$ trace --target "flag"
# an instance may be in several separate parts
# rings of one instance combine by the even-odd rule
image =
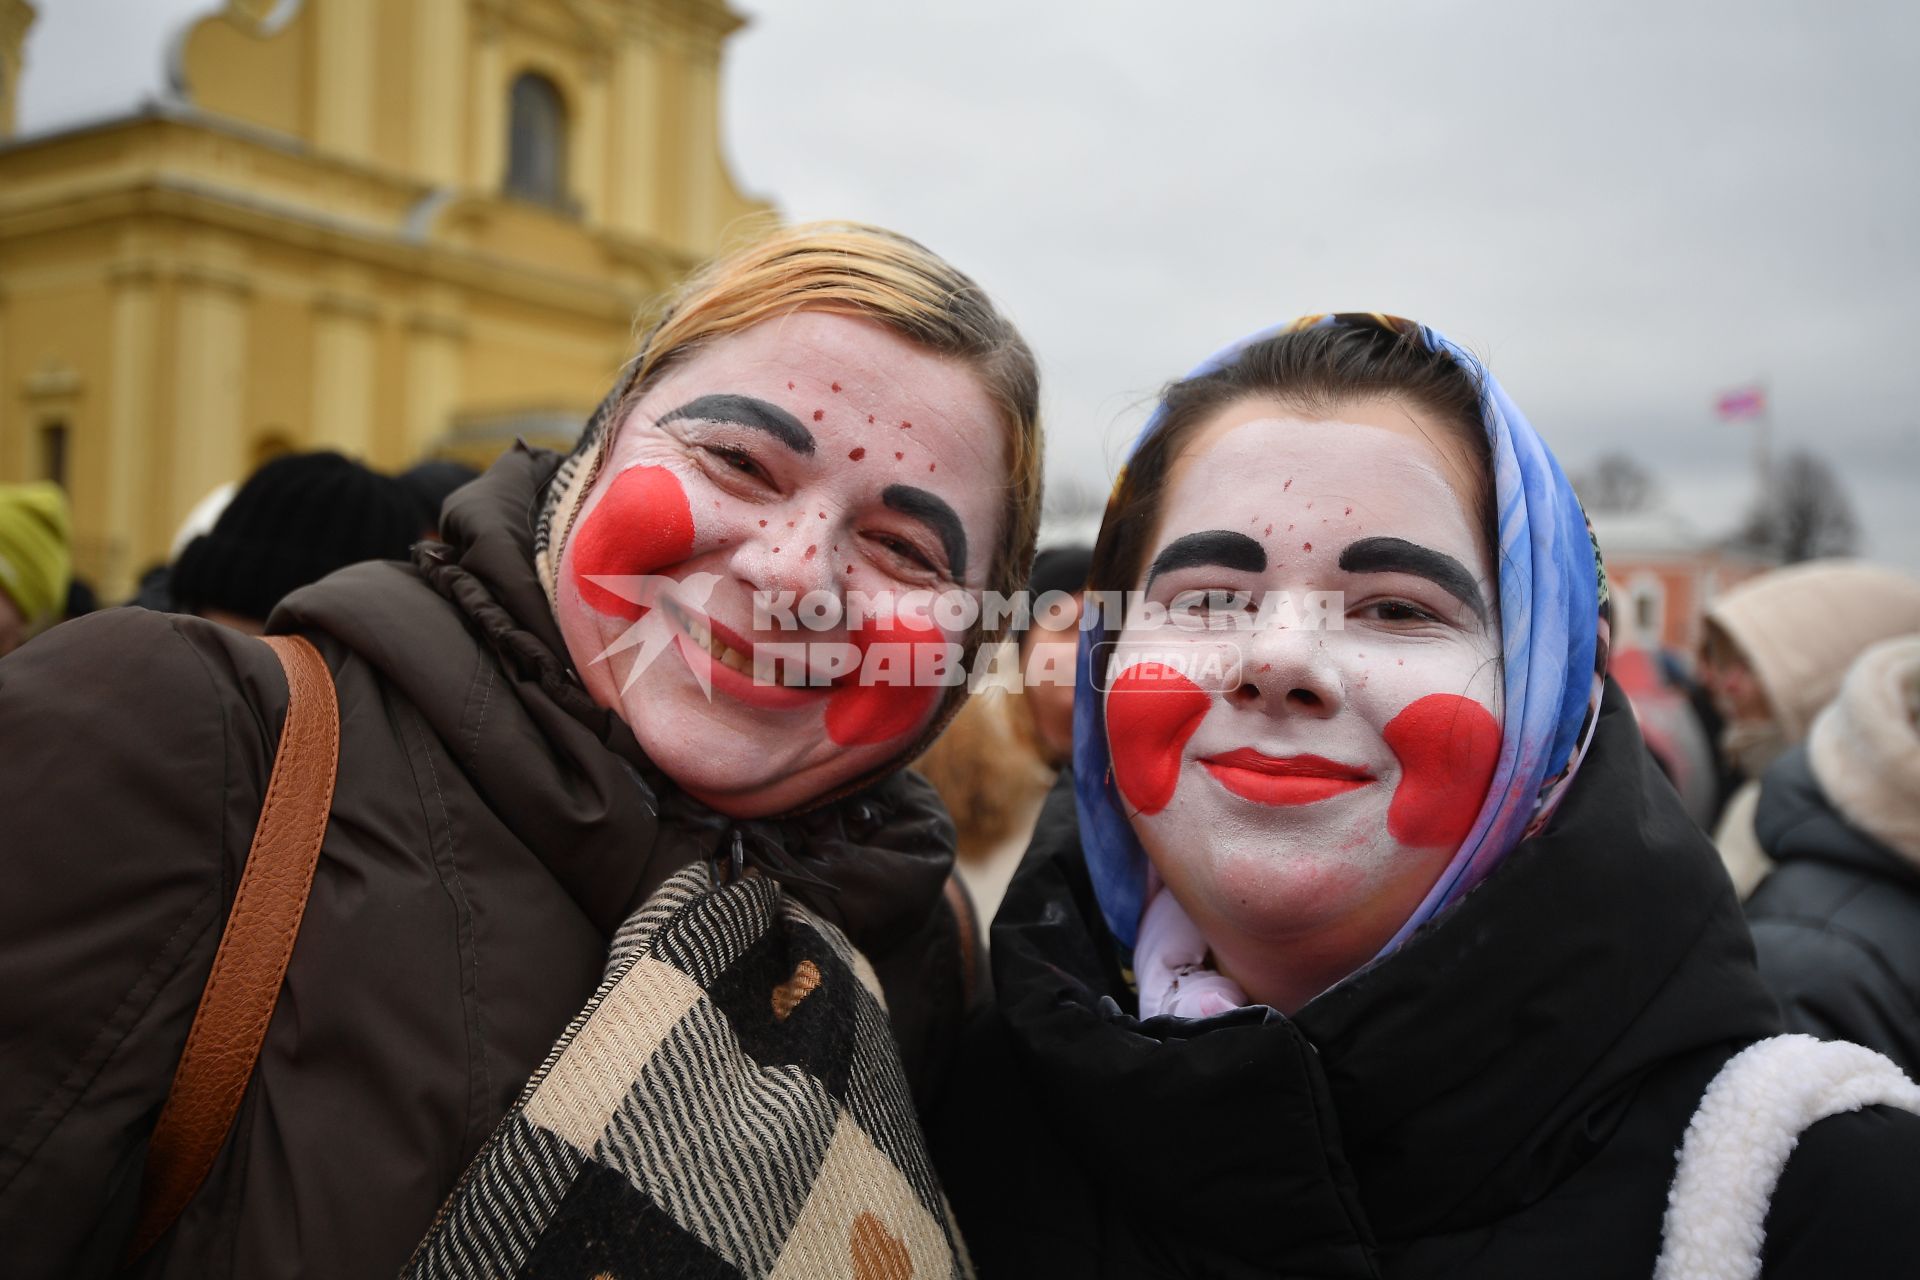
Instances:
[[[1762,417],[1767,410],[1765,389],[1757,384],[1726,391],[1717,398],[1715,407],[1717,415],[1723,420],[1736,421]]]

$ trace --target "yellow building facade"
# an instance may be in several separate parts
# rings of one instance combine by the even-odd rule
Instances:
[[[164,558],[175,527],[202,496],[284,449],[334,448],[390,471],[431,455],[483,464],[518,437],[568,444],[630,351],[637,317],[765,205],[740,195],[722,160],[718,116],[721,47],[740,22],[720,0],[241,0],[184,30],[168,55],[171,93],[131,116],[37,137],[9,139],[22,39],[34,13],[24,0],[0,0],[0,481],[52,478],[66,485],[75,509],[76,569],[111,599],[125,594],[141,569]]]

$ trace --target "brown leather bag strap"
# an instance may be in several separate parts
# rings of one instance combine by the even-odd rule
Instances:
[[[265,637],[285,670],[290,698],[258,824],[213,964],[148,1150],[140,1216],[127,1256],[136,1259],[168,1230],[203,1183],[228,1134],[256,1062],[300,926],[331,809],[339,756],[339,710],[330,672],[316,648],[300,637]]]

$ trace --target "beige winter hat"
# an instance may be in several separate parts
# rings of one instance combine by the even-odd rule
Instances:
[[[1878,644],[1864,652],[1848,672],[1840,694],[1815,720],[1809,738],[1810,765],[1821,790],[1849,823],[1920,866],[1920,722],[1920,634]]]
[[[1803,740],[1814,717],[1837,693],[1848,668],[1861,652],[1878,641],[1920,631],[1920,580],[1894,569],[1859,561],[1825,559],[1774,571],[1741,584],[1709,607],[1706,617],[1740,648],[1772,707],[1777,725],[1789,744]]]

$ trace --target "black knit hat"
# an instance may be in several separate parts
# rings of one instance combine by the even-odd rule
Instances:
[[[1092,547],[1085,544],[1075,544],[1041,550],[1034,558],[1027,585],[1030,603],[1036,605],[1048,592],[1062,592],[1076,595],[1085,591],[1092,561]],[[1011,633],[1013,640],[1020,641],[1033,624],[1030,619],[1028,627],[1015,627]]]
[[[284,596],[342,567],[365,560],[405,558],[420,533],[418,505],[399,482],[334,453],[288,454],[264,464],[239,488],[211,531],[187,544],[172,570],[172,589],[180,608],[196,611],[217,609],[264,621]]]
[[[1083,543],[1042,549],[1034,558],[1027,588],[1035,597],[1053,591],[1075,594],[1085,591],[1091,568],[1093,548]]]
[[[437,531],[444,502],[456,490],[479,477],[481,471],[464,463],[448,460],[430,460],[418,464],[397,476],[398,480],[420,506],[419,528],[424,533]]]

